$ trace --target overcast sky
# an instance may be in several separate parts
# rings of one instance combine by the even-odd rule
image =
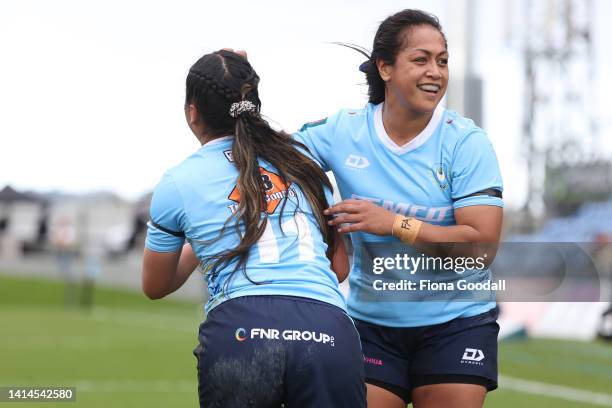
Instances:
[[[19,189],[60,190],[79,192],[108,189],[132,199],[153,188],[165,170],[179,162],[199,146],[185,124],[183,110],[185,76],[190,65],[200,56],[223,47],[245,48],[261,79],[260,91],[264,113],[287,131],[293,131],[307,121],[317,120],[344,107],[361,107],[366,103],[364,78],[357,68],[364,58],[352,51],[327,43],[337,41],[359,44],[369,49],[377,26],[387,16],[406,7],[422,8],[438,15],[449,36],[451,51],[451,76],[461,65],[461,43],[455,34],[462,31],[461,22],[456,17],[458,0],[449,6],[446,1],[256,1],[241,0],[222,2],[190,1],[118,1],[22,0],[0,3],[0,188],[7,183]],[[496,149],[506,186],[505,199],[513,208],[522,204],[525,196],[525,169],[520,146],[520,127],[522,99],[522,67],[516,43],[508,40],[508,28],[520,29],[520,18],[505,16],[512,8],[502,1],[477,1],[478,33],[476,69],[485,78],[485,127]],[[603,44],[596,64],[600,72],[610,72],[610,59]],[[612,10],[610,4],[602,0],[596,2],[600,20]],[[597,99],[611,107],[609,96],[600,92]],[[603,112],[604,129],[609,129],[611,115]],[[612,90],[610,81],[598,85]]]

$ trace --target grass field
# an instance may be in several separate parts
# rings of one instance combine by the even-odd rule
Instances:
[[[0,403],[0,408],[14,406],[19,408],[53,406],[84,407],[197,407],[195,359],[190,352],[196,344],[197,327],[202,317],[200,305],[163,300],[154,302],[137,293],[111,289],[97,288],[95,295],[95,305],[90,311],[64,307],[64,285],[59,282],[16,278],[0,275],[0,386],[72,386],[77,388],[77,402],[64,404],[42,403]],[[580,343],[546,340],[529,340],[500,343],[500,370],[503,376],[500,389],[488,395],[486,407],[575,407],[606,406],[612,399],[612,346],[602,343]],[[598,405],[587,403],[599,401]]]

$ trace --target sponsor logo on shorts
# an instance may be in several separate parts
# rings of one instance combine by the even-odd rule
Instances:
[[[335,341],[334,337],[326,333],[312,331],[292,330],[291,329],[285,330],[258,328],[253,328],[248,332],[242,328],[236,329],[236,338],[239,342],[248,339],[273,340],[297,341],[314,342],[324,344],[328,344],[332,347],[335,347]]]
[[[235,333],[235,336],[237,341],[241,342],[247,339],[246,334],[246,330],[243,328],[238,328]]]
[[[368,364],[378,365],[379,366],[383,366],[384,364],[385,363],[381,360],[376,358],[364,356],[364,362]]]
[[[470,348],[466,348],[460,363],[464,364],[485,365],[481,362],[485,357],[484,353],[479,349]]]

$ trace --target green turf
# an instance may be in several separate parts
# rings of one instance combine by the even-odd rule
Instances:
[[[555,340],[532,340],[527,341],[500,343],[500,371],[509,375],[529,379],[597,392],[610,392],[612,388],[612,345],[597,342],[591,343],[585,343]]]
[[[69,407],[191,407],[197,405],[197,391],[195,359],[191,353],[196,344],[197,327],[202,317],[200,305],[162,300],[154,302],[137,293],[111,289],[96,289],[94,306],[90,311],[64,306],[64,285],[58,282],[0,277],[0,386],[77,386],[77,402],[59,405]],[[59,404],[0,403],[0,407],[35,407],[54,406]]]
[[[197,326],[202,317],[201,306],[194,303],[163,300],[152,301],[135,292],[103,288],[96,288],[94,307],[89,311],[65,305],[64,285],[60,282],[0,276],[0,386],[77,386],[77,402],[62,404],[0,403],[0,408],[13,406],[18,408],[51,406],[82,407],[197,407],[195,359],[191,353],[196,343]],[[602,393],[612,394],[612,346],[600,342],[586,343],[546,340],[528,340],[500,343],[500,372],[506,376]],[[486,407],[587,407],[592,405],[553,397],[534,395],[506,388],[502,388],[488,395]]]
[[[520,392],[502,389],[489,393],[485,402],[485,407],[506,408],[533,408],[587,408],[601,406],[599,405],[594,405],[581,402],[571,402],[561,398],[556,398],[525,394]]]

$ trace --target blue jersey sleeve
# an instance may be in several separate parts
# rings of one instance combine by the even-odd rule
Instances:
[[[472,195],[490,188],[502,192],[503,188],[502,180],[495,152],[486,134],[481,129],[468,134],[459,142],[455,148],[452,167],[452,182],[451,182],[453,205],[455,209],[468,206],[481,205],[504,206],[501,198],[490,195]]]
[[[149,249],[156,252],[174,252],[182,248],[185,239],[183,231],[185,230],[186,222],[185,211],[180,194],[174,181],[171,175],[166,173],[156,187],[151,201],[150,214],[150,220],[148,224],[147,235],[145,246]]]
[[[308,158],[315,162],[324,172],[328,172],[330,170],[326,170],[319,161],[317,161],[313,155],[312,150],[306,150],[300,147],[297,147],[297,150]],[[324,186],[324,191],[325,197],[329,207],[335,203],[333,190],[328,188],[329,187]],[[333,180],[332,182],[332,188],[334,185]],[[328,176],[329,178],[329,173]]]
[[[333,147],[333,143],[335,136],[338,119],[340,112],[332,116],[315,122],[307,123],[294,135],[295,139],[305,145],[309,150],[314,160],[317,161],[325,172],[330,171],[329,161]]]

